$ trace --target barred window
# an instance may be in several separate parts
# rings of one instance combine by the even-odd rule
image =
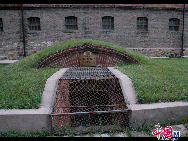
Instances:
[[[105,30],[114,30],[114,17],[109,16],[105,16],[103,17],[102,18],[102,29]]]
[[[30,31],[40,31],[41,30],[40,23],[40,18],[36,17],[31,17],[29,18],[28,19],[28,26]]]
[[[169,30],[174,31],[179,31],[180,21],[180,20],[176,18],[173,18],[169,19]]]
[[[3,30],[3,22],[1,17],[0,19],[0,32],[4,31]]]
[[[138,17],[137,20],[137,29],[140,30],[148,30],[148,18],[146,17]]]
[[[77,21],[77,17],[71,16],[67,16],[69,17],[65,17],[65,25],[66,29],[77,30],[78,30]]]

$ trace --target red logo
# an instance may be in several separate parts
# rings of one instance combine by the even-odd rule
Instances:
[[[158,128],[156,129],[152,132],[154,136],[155,135],[158,135],[162,133],[163,131],[163,136],[166,137],[172,137],[172,127],[170,126],[168,126],[166,127],[162,130]]]

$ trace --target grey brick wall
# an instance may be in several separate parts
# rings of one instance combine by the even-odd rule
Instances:
[[[30,10],[24,10],[24,15],[26,39],[26,50],[28,55],[49,47],[53,45],[66,40],[83,38],[90,39],[100,40],[112,43],[138,52],[148,56],[166,56],[170,52],[176,52],[179,54],[181,47],[181,36],[182,30],[183,16],[181,11],[170,10],[150,9],[132,9],[134,10],[119,8],[102,8],[41,8]],[[3,25],[4,31],[0,33],[0,59],[19,59],[23,57],[23,51],[21,18],[21,14],[20,10],[0,10],[0,16],[3,20]],[[102,30],[102,16],[110,16],[114,17],[114,30],[107,32]],[[29,31],[27,17],[39,17],[40,19],[41,31]],[[72,16],[77,17],[78,25],[78,30],[69,30],[71,31],[65,29],[65,17]],[[148,17],[148,32],[143,32],[137,30],[137,17]],[[169,18],[176,18],[180,19],[180,27],[179,31],[169,31]],[[184,55],[188,55],[188,44],[187,40],[188,22],[188,13],[185,13],[185,20]]]

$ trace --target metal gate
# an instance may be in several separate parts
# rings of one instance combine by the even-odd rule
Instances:
[[[104,67],[76,67],[72,68],[69,68],[59,80],[58,86],[54,100],[54,106],[51,110],[50,114],[52,131],[55,134],[62,134],[72,132],[94,132],[103,130],[103,131],[112,129],[115,130],[121,130],[123,126],[128,126],[128,108],[125,102],[121,87],[118,79],[108,68]]]

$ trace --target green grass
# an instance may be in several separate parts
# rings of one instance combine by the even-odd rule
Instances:
[[[40,107],[42,93],[45,85],[46,80],[53,74],[60,69],[60,67],[50,68],[41,68],[37,69],[32,67],[37,63],[37,62],[48,55],[49,55],[61,49],[68,47],[79,45],[81,45],[87,42],[97,45],[106,46],[122,51],[129,54],[133,56],[137,59],[142,63],[147,63],[150,58],[144,56],[132,51],[123,48],[106,42],[94,40],[82,39],[73,39],[75,40],[71,40],[63,42],[36,53],[32,55],[22,59],[14,63],[9,65],[5,65],[0,68],[0,109],[36,109]]]
[[[46,80],[57,71],[61,68],[60,67],[48,68],[50,67],[36,69],[38,68],[32,68],[37,62],[48,55],[57,51],[64,48],[83,44],[87,42],[97,45],[106,46],[122,51],[129,54],[138,60],[141,64],[127,64],[119,67],[120,70],[129,76],[132,80],[137,92],[138,96],[139,103],[149,103],[161,101],[187,100],[188,89],[187,88],[188,83],[187,79],[188,67],[188,59],[153,59],[144,56],[133,51],[128,50],[122,47],[117,46],[106,42],[94,40],[86,39],[75,39],[60,43],[22,59],[12,64],[4,66],[0,68],[0,109],[36,109],[40,107],[42,93],[45,85]]]
[[[43,68],[39,70],[40,69],[30,68],[26,68],[16,67],[16,64],[12,64],[4,68],[0,69],[1,72],[0,76],[1,80],[0,81],[0,108],[9,109],[14,109],[12,108],[19,109],[32,109],[39,108],[41,100],[42,93],[45,85],[46,80],[54,73],[59,70],[57,69],[59,68]]]
[[[8,65],[9,64],[0,64],[0,68],[1,68]]]
[[[188,74],[188,58],[172,58],[170,59],[153,59],[147,64],[133,64],[129,65],[118,66],[118,69],[129,76],[131,79],[136,90],[139,104],[140,103],[153,103],[157,102],[178,101],[182,101],[180,100],[188,101],[188,82],[187,78]]]

